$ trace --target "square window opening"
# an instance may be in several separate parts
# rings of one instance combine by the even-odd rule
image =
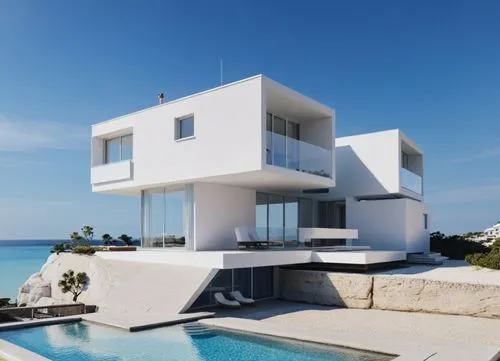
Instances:
[[[176,119],[176,140],[192,137],[194,136],[194,115],[184,117]]]

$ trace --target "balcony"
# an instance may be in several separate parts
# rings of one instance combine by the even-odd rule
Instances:
[[[332,151],[312,144],[269,131],[268,130],[266,136],[267,140],[266,159],[267,164],[271,165],[308,173],[328,178],[332,178]]]
[[[91,184],[98,184],[121,181],[128,180],[132,179],[133,169],[133,164],[131,160],[126,160],[118,162],[110,163],[95,166],[91,168]]]
[[[415,193],[419,195],[423,195],[423,181],[422,177],[404,168],[400,168],[400,177],[401,187],[405,189]]]

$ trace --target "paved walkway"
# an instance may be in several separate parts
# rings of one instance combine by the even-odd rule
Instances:
[[[500,320],[459,316],[375,310],[341,309],[280,301],[263,302],[253,309],[249,308],[237,311],[217,312],[217,319],[202,321],[210,324],[221,323],[238,324],[238,320],[253,321],[243,327],[265,330],[274,329],[277,333],[281,330],[290,334],[305,335],[322,340],[351,346],[396,353],[405,356],[405,360],[423,360],[437,352],[429,361],[445,360],[490,361],[495,353],[500,351]],[[406,358],[413,354],[414,358]]]

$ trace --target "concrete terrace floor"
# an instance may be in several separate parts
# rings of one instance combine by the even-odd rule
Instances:
[[[306,328],[319,329],[329,332],[354,332],[363,337],[374,335],[398,339],[403,337],[417,340],[436,341],[450,341],[475,345],[496,346],[500,347],[500,320],[474,317],[421,313],[415,313],[369,309],[358,309],[336,308],[283,301],[265,301],[260,303],[255,307],[248,307],[238,310],[216,310],[216,317],[232,317],[256,320],[277,324],[299,326]]]
[[[441,265],[412,265],[408,267],[401,268],[384,271],[373,272],[372,275],[385,275],[400,276],[441,281],[490,285],[495,285],[500,286],[500,270],[495,270],[471,266],[464,261],[452,260],[447,260]]]
[[[402,355],[396,360],[429,361],[445,360],[450,361],[490,361],[500,357],[500,320],[460,316],[375,310],[351,309],[336,308],[281,301],[263,301],[253,308],[249,307],[239,310],[227,310],[217,311],[216,318],[203,320],[200,323],[212,326],[285,337],[299,338],[309,341],[327,343]]]

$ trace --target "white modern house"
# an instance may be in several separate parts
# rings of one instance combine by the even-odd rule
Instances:
[[[335,137],[335,114],[332,109],[262,75],[259,75],[96,124],[92,126],[92,146],[91,183],[94,192],[141,196],[141,251],[124,254],[109,254],[104,257],[207,268],[207,273],[200,273],[198,284],[184,307],[211,305],[213,289],[236,288],[255,298],[272,297],[276,292],[277,266],[312,263],[325,265],[352,264],[364,266],[404,261],[408,253],[425,253],[429,251],[429,211],[423,200],[423,153],[406,135],[396,130],[339,138]],[[257,242],[266,249],[240,248]]]
[[[487,246],[491,246],[495,241],[498,238],[500,238],[500,222],[496,222],[495,224],[490,227],[486,228],[480,235],[473,237],[470,238],[471,241],[473,241],[481,243]]]

